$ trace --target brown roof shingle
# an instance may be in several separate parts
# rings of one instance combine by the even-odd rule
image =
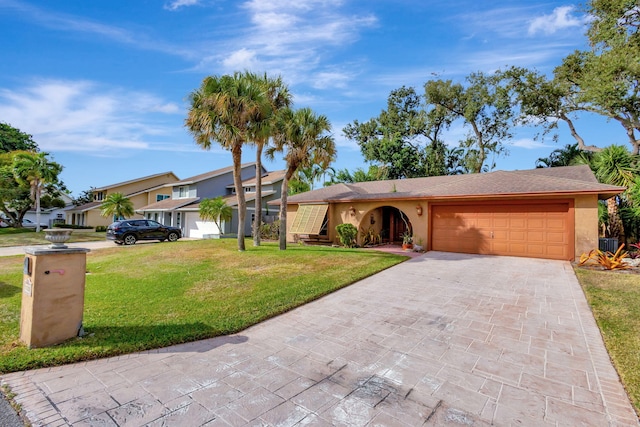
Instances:
[[[624,191],[623,187],[600,184],[587,165],[515,171],[497,171],[488,173],[378,181],[347,184],[339,184],[288,197],[288,203],[296,204],[316,202],[419,198],[424,199],[489,197],[494,196],[515,196],[587,194],[597,194],[602,198],[607,198]]]

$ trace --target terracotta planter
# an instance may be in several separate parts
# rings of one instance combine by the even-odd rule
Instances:
[[[407,243],[403,243],[402,245],[402,249],[405,250],[409,250],[413,249],[413,244],[408,243],[407,245]]]

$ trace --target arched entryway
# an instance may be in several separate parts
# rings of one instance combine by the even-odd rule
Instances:
[[[359,228],[361,234],[360,239],[360,244],[379,243],[390,243],[399,245],[403,243],[403,237],[407,234],[413,234],[413,227],[407,215],[398,208],[391,206],[382,206],[371,210],[364,216]]]

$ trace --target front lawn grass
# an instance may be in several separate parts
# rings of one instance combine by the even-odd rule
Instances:
[[[582,268],[576,268],[576,273],[584,291],[602,335],[609,354],[617,371],[638,414],[640,414],[640,275],[591,270]]]
[[[37,232],[33,229],[5,227],[0,229],[0,247],[26,246],[39,245],[47,245],[50,243],[45,238],[45,232],[43,231]],[[69,242],[81,242],[106,240],[106,232],[84,231],[80,231],[74,230],[71,235]]]
[[[248,241],[246,253],[238,253],[236,239],[186,241],[110,248],[88,253],[83,327],[88,335],[50,348],[29,349],[19,341],[19,330],[23,257],[0,257],[0,373],[57,365],[155,348],[238,332],[252,325],[320,297],[407,259],[403,256],[371,251],[312,246],[291,246],[285,251],[280,251],[275,243],[265,243],[255,248]]]

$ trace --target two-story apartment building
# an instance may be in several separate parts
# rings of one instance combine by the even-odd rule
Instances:
[[[233,166],[223,168],[198,175],[165,185],[166,193],[171,194],[170,198],[149,204],[135,211],[146,218],[155,220],[165,225],[180,227],[184,237],[205,238],[223,234],[232,235],[238,231],[238,204],[233,181]],[[242,165],[241,173],[247,206],[247,213],[243,232],[246,236],[251,235],[252,223],[255,216],[256,163],[247,163]],[[219,196],[223,197],[225,201],[232,209],[232,219],[221,224],[221,231],[213,221],[204,221],[199,214],[199,204],[201,200],[214,198]],[[269,215],[268,201],[275,200],[280,197],[280,188],[284,175],[283,171],[269,172],[262,168],[262,214],[263,218]]]
[[[172,188],[165,185],[178,181],[180,179],[172,172],[164,172],[148,176],[93,189],[93,202],[92,202],[66,210],[66,223],[70,224],[95,227],[98,226],[107,226],[113,222],[115,218],[109,217],[103,217],[101,214],[101,205],[108,196],[115,193],[121,193],[131,201],[135,210],[148,205],[154,202],[170,198],[172,194],[168,191]]]

